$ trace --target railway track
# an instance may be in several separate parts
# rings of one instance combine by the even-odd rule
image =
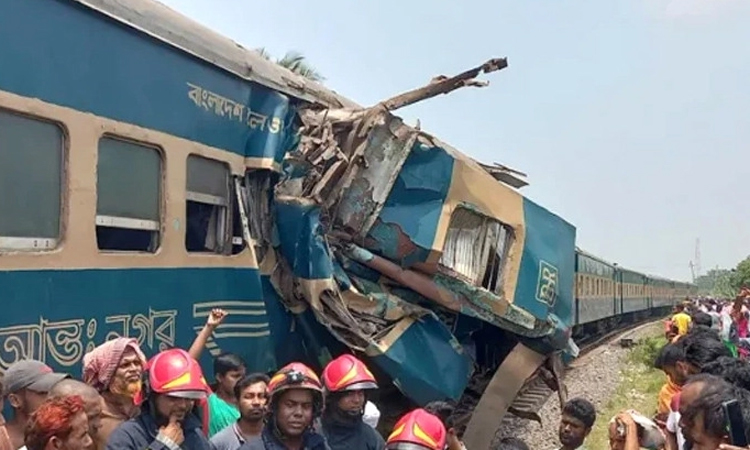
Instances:
[[[538,375],[527,381],[510,407],[498,429],[508,425],[509,421],[516,417],[537,421],[535,416],[548,400],[551,395],[556,394],[548,385],[542,376]],[[595,350],[635,330],[662,320],[662,317],[649,316],[641,318],[635,318],[629,322],[618,324],[615,329],[601,333],[593,333],[586,335],[576,341],[579,346],[579,355],[571,364],[566,367],[563,376],[563,381],[570,370],[582,366]],[[475,375],[456,408],[455,426],[458,433],[462,434],[484,389],[495,372],[486,372]],[[378,428],[380,432],[386,435],[390,432],[390,428],[405,410],[409,409],[411,404],[408,400],[401,398],[397,402],[392,397],[381,411],[381,422]]]
[[[544,380],[542,376],[538,375],[528,381],[512,404],[509,410],[520,412],[523,414],[506,414],[506,419],[512,415],[531,420],[538,420],[538,412],[548,400],[551,395],[555,393]],[[563,376],[563,384],[567,374],[573,369],[582,367],[595,350],[631,332],[663,320],[662,318],[649,317],[643,320],[635,321],[601,335],[591,336],[583,340],[581,344],[578,357],[569,365],[565,369]]]
[[[566,372],[572,369],[581,367],[596,349],[604,348],[604,345],[614,341],[619,338],[622,339],[626,336],[642,328],[647,327],[664,320],[664,318],[660,318],[656,319],[650,318],[650,320],[641,321],[607,333],[587,343],[580,349],[579,356],[566,368]]]

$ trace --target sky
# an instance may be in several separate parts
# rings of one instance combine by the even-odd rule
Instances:
[[[454,75],[494,57],[508,57],[509,68],[484,77],[491,82],[487,88],[467,88],[397,111],[409,124],[420,120],[422,128],[483,163],[499,162],[527,173],[530,184],[522,193],[577,226],[577,246],[633,270],[689,281],[698,238],[703,272],[716,266],[730,268],[750,254],[750,188],[750,33],[750,0],[620,0],[564,2],[557,0],[380,0],[376,1],[314,0],[258,1],[238,0],[161,0],[165,4],[249,48],[264,47],[278,58],[291,49],[302,52],[314,67],[326,77],[325,85],[365,106],[425,84],[436,75]]]

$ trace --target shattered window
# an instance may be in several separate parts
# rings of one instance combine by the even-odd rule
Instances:
[[[62,192],[63,155],[65,139],[63,129],[56,124],[0,110],[0,250],[48,250],[56,247],[60,236],[60,224]]]
[[[226,238],[232,236],[230,225],[229,207],[231,206],[230,185],[230,173],[229,168],[225,163],[195,155],[190,155],[187,160],[186,224],[186,231],[185,244],[188,252],[198,252],[223,254],[232,242]]]
[[[498,295],[501,293],[503,272],[507,257],[507,252],[512,236],[508,227],[498,221],[476,213],[468,209],[459,207],[452,214],[440,263],[445,268],[459,277],[476,286],[480,286]]]
[[[100,139],[99,146],[97,168],[97,207],[96,226],[97,242],[99,250],[116,251],[155,252],[159,245],[160,227],[162,162],[160,151],[154,147],[110,137]]]

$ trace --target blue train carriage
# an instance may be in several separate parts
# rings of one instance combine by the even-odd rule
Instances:
[[[576,309],[575,331],[577,336],[599,332],[611,328],[617,320],[617,316],[621,310],[621,306],[617,299],[617,277],[618,269],[616,265],[605,261],[580,249],[576,249],[576,287],[575,291],[576,299],[575,303]]]
[[[375,191],[377,201],[366,202],[358,189],[369,175],[349,173],[346,197],[333,195],[342,214],[354,205],[373,207],[369,214],[353,214],[364,221],[353,228],[366,239],[344,240],[347,218],[339,215],[335,228],[319,221],[321,191],[295,198],[288,187],[301,174],[286,157],[298,140],[298,107],[313,104],[338,109],[357,105],[286,71],[160,5],[146,0],[133,0],[126,5],[112,0],[15,0],[0,4],[0,35],[7,44],[0,49],[0,80],[2,191],[15,193],[2,207],[0,276],[8,312],[2,317],[0,367],[32,356],[62,370],[75,370],[84,351],[115,335],[135,336],[147,352],[189,344],[212,307],[225,307],[232,316],[215,334],[204,361],[223,350],[239,352],[255,370],[270,369],[302,352],[322,364],[337,343],[366,353],[414,401],[461,396],[475,367],[491,369],[499,379],[521,366],[531,373],[552,354],[570,348],[575,228],[492,178],[481,166],[424,134],[414,138],[402,156],[388,159],[394,166],[372,166],[397,175]],[[469,255],[466,243],[482,244],[483,254]],[[284,182],[279,190],[272,189],[284,164]],[[385,115],[388,125],[400,130],[396,118]],[[432,282],[426,290],[408,281]],[[370,133],[377,157],[378,133]],[[33,210],[18,200],[35,199]],[[396,263],[371,267],[372,261]]]
[[[661,277],[649,276],[652,295],[652,308],[656,310],[656,314],[667,314],[675,304],[674,299],[674,288],[675,282]]]
[[[291,325],[285,307],[278,301],[264,297],[268,277],[262,277],[253,247],[244,244],[238,196],[247,187],[238,185],[248,170],[274,174],[296,133],[294,116],[301,100],[345,106],[348,102],[207,30],[155,2],[99,0],[8,0],[0,3],[0,166],[0,297],[5,309],[0,321],[0,369],[20,359],[36,357],[57,369],[78,372],[83,352],[116,335],[135,337],[149,354],[171,346],[188,347],[213,307],[227,308],[231,315],[210,341],[203,363],[223,350],[240,353],[254,370],[270,370],[278,365],[277,343],[283,343]]]
[[[623,268],[619,268],[620,286],[620,291],[621,313],[639,319],[646,318],[649,314],[649,306],[650,300],[647,290],[648,277],[644,274]]]

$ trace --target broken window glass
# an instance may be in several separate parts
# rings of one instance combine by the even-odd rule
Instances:
[[[100,139],[97,166],[97,209],[96,224],[97,242],[99,250],[120,251],[155,252],[159,245],[160,225],[162,162],[160,152],[155,148],[109,137]]]
[[[56,247],[60,236],[60,226],[64,141],[64,134],[62,128],[56,124],[0,110],[0,250],[48,250]]]
[[[229,209],[231,203],[230,188],[230,173],[229,168],[225,163],[190,154],[187,160],[186,225],[186,232],[185,243],[187,251],[222,254],[231,249],[232,239],[232,230],[230,222]]]
[[[440,264],[452,274],[475,286],[480,286],[500,296],[502,289],[502,278],[507,256],[507,251],[512,234],[507,226],[498,221],[476,213],[466,208],[459,207],[452,214]]]

